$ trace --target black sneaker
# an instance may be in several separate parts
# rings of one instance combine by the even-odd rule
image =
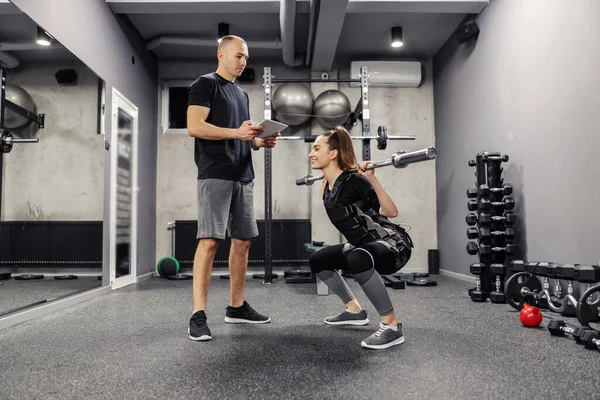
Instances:
[[[258,324],[267,323],[270,321],[270,317],[262,315],[256,311],[245,301],[241,307],[236,308],[229,306],[226,309],[226,313],[225,322],[233,324],[238,323],[243,323]]]
[[[353,313],[346,309],[345,311],[337,315],[330,317],[324,319],[325,323],[331,325],[365,325],[369,323],[369,319],[367,317],[367,313],[364,309],[357,313]]]
[[[392,326],[381,323],[379,330],[361,342],[362,347],[373,349],[386,349],[390,347],[404,343],[405,340],[402,331],[402,325],[398,322],[397,330],[393,330]]]
[[[206,323],[207,318],[204,311],[200,310],[193,314],[190,320],[190,326],[189,324],[188,332],[190,339],[197,341],[207,341],[212,339],[211,333]]]

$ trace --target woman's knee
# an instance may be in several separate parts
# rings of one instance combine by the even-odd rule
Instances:
[[[353,274],[357,274],[368,271],[374,267],[374,260],[372,255],[366,249],[360,248],[354,248],[348,256],[347,262],[350,270]]]

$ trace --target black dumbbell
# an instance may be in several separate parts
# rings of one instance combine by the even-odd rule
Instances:
[[[573,277],[576,281],[589,284],[596,283],[600,282],[600,266],[596,265],[579,265],[575,267]]]
[[[513,225],[516,221],[516,215],[510,212],[506,212],[503,216],[491,216],[491,214],[483,212],[479,214],[478,222],[482,225],[491,223],[491,221],[498,222],[504,221],[506,225]]]
[[[484,210],[486,210],[492,207],[504,207],[506,210],[510,210],[514,208],[515,204],[514,199],[510,198],[506,198],[501,202],[493,202],[487,199],[484,198],[479,201],[479,207]],[[471,210],[471,208],[468,209]]]
[[[582,344],[582,334],[591,329],[584,327],[573,327],[567,326],[565,322],[561,320],[552,320],[548,323],[547,328],[552,336],[563,336],[567,334],[571,335],[577,343]]]
[[[525,272],[525,263],[527,263],[523,260],[512,260],[511,263],[511,270],[516,273],[521,272]]]
[[[581,341],[587,349],[600,350],[600,332],[593,330],[586,330],[581,336]]]
[[[506,275],[506,269],[504,265],[499,263],[495,264],[490,264],[490,273],[496,276],[495,285],[496,290],[491,292],[489,297],[492,303],[496,303],[497,304],[506,302],[506,299],[501,287],[502,283],[502,277]]]
[[[472,199],[468,201],[467,206],[467,207],[469,211],[473,211],[477,210],[478,206],[478,204],[477,200],[473,199]]]
[[[477,228],[468,228],[467,231],[467,238],[470,239],[477,239],[479,235]]]
[[[513,228],[508,228],[503,231],[492,231],[491,232],[489,228],[480,228],[479,231],[479,235],[483,238],[487,238],[493,236],[503,236],[507,239],[513,239],[515,236],[515,232]],[[469,229],[473,229],[475,228],[471,228]],[[476,235],[475,238],[477,237]]]
[[[475,188],[471,188],[467,189],[467,197],[470,198],[476,198],[477,196],[477,189]]]
[[[465,219],[466,223],[470,226],[472,226],[476,224],[478,220],[477,214],[475,213],[468,213]]]
[[[479,263],[475,263],[470,265],[470,272],[476,276],[476,288],[469,290],[469,294],[472,300],[476,302],[486,302],[488,295],[488,293],[481,290],[481,275],[485,273],[487,268],[484,264]]]
[[[511,184],[506,184],[502,185],[502,187],[495,188],[491,188],[487,185],[486,184],[482,184],[479,188],[479,195],[482,196],[487,196],[491,193],[490,192],[494,193],[501,192],[505,195],[509,195],[513,193],[513,188]]]
[[[516,245],[510,243],[505,245],[505,247],[493,247],[489,245],[484,244],[480,245],[474,242],[468,242],[466,248],[468,254],[474,255],[478,253],[483,254],[490,254],[493,252],[504,252],[510,255],[514,254],[516,250]]]

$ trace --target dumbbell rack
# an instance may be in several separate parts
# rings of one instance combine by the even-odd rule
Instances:
[[[479,263],[470,264],[470,272],[476,276],[476,288],[470,289],[469,294],[473,301],[484,302],[489,298],[494,303],[505,303],[504,286],[504,280],[507,270],[505,264],[506,256],[514,254],[516,248],[513,240],[515,235],[514,230],[511,226],[516,220],[515,214],[507,211],[514,208],[514,199],[503,196],[512,194],[512,185],[503,183],[501,163],[509,161],[508,155],[492,152],[479,152],[474,160],[469,160],[469,166],[476,167],[476,188],[467,189],[469,215],[465,218],[468,226],[467,237],[471,239],[477,239],[477,243],[472,241],[467,243],[467,252],[472,255],[478,255]]]

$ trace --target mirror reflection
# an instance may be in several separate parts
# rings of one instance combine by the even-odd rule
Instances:
[[[3,78],[0,119],[0,316],[97,287],[101,285],[102,264],[104,197],[104,140],[102,119],[104,114],[102,98],[103,80],[27,16],[13,6],[11,10],[4,6],[0,18],[0,72]]]

